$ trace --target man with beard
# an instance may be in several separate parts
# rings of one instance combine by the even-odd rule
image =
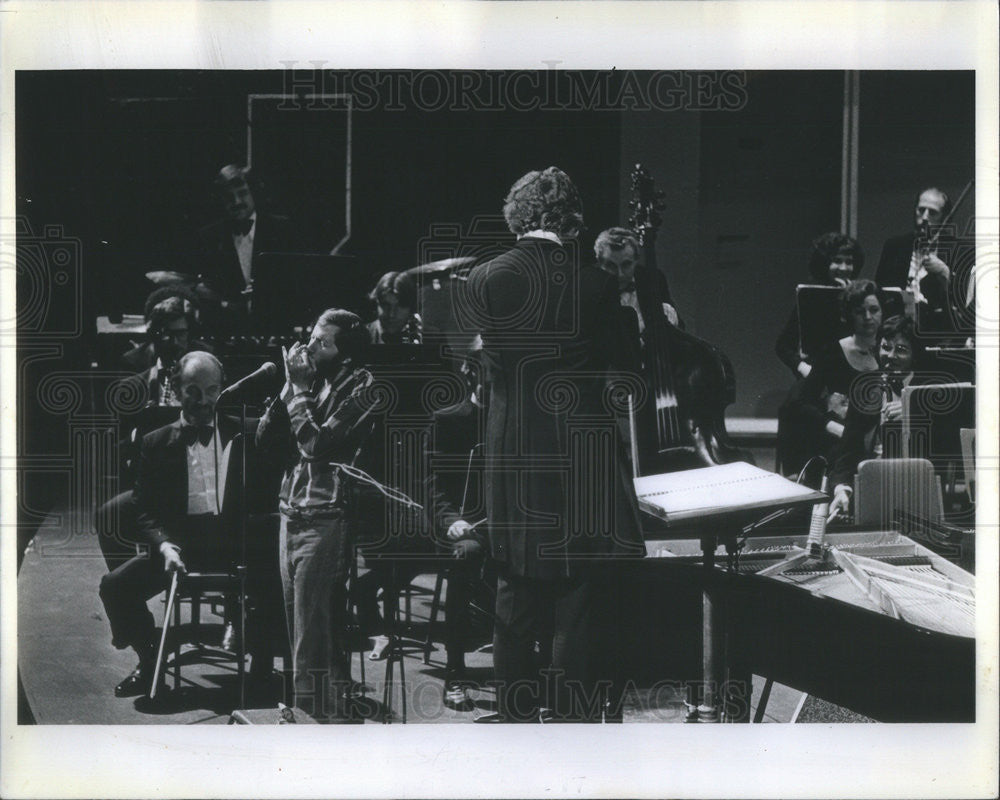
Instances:
[[[266,450],[284,449],[285,473],[279,496],[281,517],[279,559],[293,666],[294,704],[323,722],[360,721],[352,715],[350,662],[344,639],[347,629],[346,583],[353,554],[354,520],[349,512],[347,470],[355,463],[371,432],[374,398],[368,390],[373,381],[373,375],[354,361],[367,343],[368,334],[359,317],[348,311],[332,308],[319,315],[308,344],[297,343],[284,353],[287,381],[280,395],[261,420],[257,435],[259,447]]]

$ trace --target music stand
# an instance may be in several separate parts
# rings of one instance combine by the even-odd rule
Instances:
[[[634,485],[641,510],[670,524],[682,524],[688,532],[693,527],[699,537],[703,558],[703,654],[701,699],[697,706],[697,714],[688,716],[691,721],[719,722],[721,693],[726,667],[724,639],[718,632],[726,630],[728,613],[726,601],[730,579],[735,572],[739,551],[739,538],[764,514],[803,505],[810,505],[828,499],[827,495],[746,463],[737,462],[710,467],[634,478]],[[716,550],[720,544],[725,546],[730,571],[720,574],[715,569]]]
[[[832,345],[840,338],[850,333],[848,323],[841,319],[840,298],[843,290],[838,287],[802,284],[796,287],[796,299],[799,323],[799,343],[800,357],[815,356]],[[879,290],[883,320],[906,313],[907,305],[903,290],[891,287]]]

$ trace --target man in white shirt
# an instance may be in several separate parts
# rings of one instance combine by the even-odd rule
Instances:
[[[200,230],[197,257],[202,281],[221,306],[216,312],[215,325],[225,327],[239,326],[255,313],[253,288],[260,278],[259,255],[265,252],[289,252],[303,249],[292,233],[286,218],[270,214],[258,207],[259,199],[254,193],[256,182],[248,168],[237,164],[227,164],[219,170],[213,181],[213,188],[224,217]],[[263,302],[272,300],[264,296]]]
[[[927,187],[918,196],[913,210],[914,232],[890,238],[885,242],[876,272],[875,282],[881,287],[898,287],[912,292],[918,310],[918,320],[925,330],[940,330],[950,326],[949,311],[952,277],[956,267],[961,266],[963,271],[968,269],[963,260],[964,256],[959,253],[959,244],[952,226],[945,226],[952,214],[952,202],[946,193],[935,187]]]
[[[124,697],[146,693],[151,683],[155,659],[155,623],[145,601],[165,589],[170,572],[190,569],[220,571],[228,570],[235,561],[237,546],[240,443],[247,438],[234,440],[239,425],[235,419],[216,415],[216,404],[223,386],[224,376],[221,363],[208,352],[196,351],[184,355],[176,364],[174,383],[181,399],[181,418],[176,422],[158,429],[144,437],[134,494],[139,532],[150,548],[103,577],[100,591],[112,632],[112,642],[117,649],[132,647],[140,659],[136,670],[116,687],[115,696]],[[248,483],[260,480],[259,466],[249,462]],[[248,503],[263,494],[248,491]]]

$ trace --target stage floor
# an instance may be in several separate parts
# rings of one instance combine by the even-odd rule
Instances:
[[[106,567],[94,533],[70,513],[50,513],[27,548],[18,578],[18,664],[26,701],[36,724],[226,724],[233,710],[241,707],[235,665],[231,661],[184,665],[180,688],[168,691],[163,702],[154,705],[143,699],[113,697],[113,687],[135,667],[133,651],[118,651],[111,646],[108,626],[97,589]],[[405,641],[404,658],[408,723],[471,723],[475,717],[495,710],[495,693],[488,683],[492,675],[492,657],[487,646],[466,655],[473,705],[462,711],[443,706],[444,647],[438,639],[427,665],[420,647],[427,629],[434,575],[421,575],[413,582],[411,628],[414,639]],[[655,691],[629,692],[624,707],[624,723],[672,723],[684,721],[683,695],[666,687]],[[766,708],[765,722],[790,722],[799,714],[805,698],[802,693],[776,684]],[[370,722],[381,721],[386,661],[370,661],[365,653],[365,683],[374,702]],[[276,659],[272,690],[262,696],[250,696],[242,708],[274,708],[282,695],[281,659]],[[828,714],[820,713],[817,721],[858,720],[857,716],[831,706]],[[397,675],[391,706],[391,720],[401,722],[401,688]],[[158,623],[163,617],[162,594],[148,602]],[[752,713],[756,708],[764,681],[755,675]],[[202,621],[221,629],[221,619],[202,609]],[[361,679],[359,655],[355,653],[352,664],[355,679]],[[72,537],[63,532],[75,529],[88,531]],[[437,635],[443,630],[439,616]]]

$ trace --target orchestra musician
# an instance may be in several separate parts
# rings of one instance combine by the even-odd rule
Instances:
[[[494,640],[494,658],[499,714],[488,719],[506,722],[538,722],[540,706],[551,708],[555,719],[593,721],[602,715],[595,694],[600,681],[598,655],[609,647],[607,617],[613,618],[604,568],[611,557],[644,553],[639,527],[638,510],[623,452],[614,446],[601,455],[608,462],[599,468],[588,451],[586,463],[574,447],[570,414],[588,418],[588,424],[614,430],[614,417],[601,401],[605,372],[621,342],[616,279],[594,266],[581,267],[573,243],[583,225],[582,207],[576,187],[563,170],[553,167],[528,173],[513,184],[505,200],[504,217],[517,242],[509,252],[474,268],[469,277],[470,297],[479,299],[486,387],[486,504],[491,552],[499,568]],[[554,690],[547,698],[534,653],[535,642],[550,642],[540,660],[551,665]],[[602,475],[601,486],[588,485],[586,475]],[[597,509],[580,520],[577,510],[586,505]],[[571,395],[570,410],[559,398]],[[568,383],[565,393],[554,388]]]
[[[466,685],[465,654],[470,637],[472,624],[470,609],[484,564],[488,544],[483,516],[482,479],[480,468],[483,413],[482,387],[478,362],[481,340],[477,339],[460,369],[467,382],[467,394],[460,402],[433,413],[433,447],[425,510],[428,526],[440,551],[456,559],[450,568],[445,603],[445,627],[446,670],[443,692],[444,706],[465,710],[471,706]],[[447,462],[449,469],[435,468],[435,460]],[[465,462],[464,469],[455,468],[458,460]]]
[[[637,271],[641,273],[645,268],[641,263],[641,247],[637,235],[630,229],[619,227],[613,227],[598,233],[594,246],[597,267],[617,277],[620,305],[634,310],[638,325],[638,332],[640,336],[646,327],[638,301],[636,275]],[[664,315],[671,325],[678,325],[678,316],[674,307],[665,301],[662,305]],[[659,283],[659,297],[667,297],[667,284],[662,272],[657,269],[652,277]]]
[[[294,704],[319,720],[330,723],[360,721],[353,704],[350,664],[345,639],[348,625],[346,584],[353,555],[353,526],[346,473],[370,438],[374,400],[368,391],[374,378],[356,359],[367,343],[367,332],[358,315],[336,308],[324,311],[316,321],[308,344],[296,343],[284,355],[287,383],[261,420],[256,436],[261,449],[282,454],[286,468],[280,492],[280,534],[279,561],[293,665]]]
[[[134,492],[137,527],[150,552],[136,556],[104,576],[99,588],[116,649],[132,648],[138,656],[137,668],[114,688],[117,697],[145,694],[150,690],[155,664],[155,623],[145,601],[166,588],[166,578],[172,570],[229,571],[237,557],[241,484],[239,451],[245,441],[252,449],[256,420],[251,420],[242,437],[234,439],[239,430],[239,419],[215,414],[224,379],[222,364],[210,353],[195,350],[182,356],[175,365],[174,381],[181,403],[181,418],[144,436]],[[247,500],[250,513],[268,514],[271,495],[266,488],[266,466],[248,451]],[[254,659],[252,673],[264,678],[272,671],[268,654],[262,650]]]
[[[847,235],[836,232],[830,232],[817,237],[813,242],[808,267],[810,283],[844,288],[850,280],[856,279],[864,265],[864,252],[857,240]],[[811,357],[802,358],[800,347],[798,308],[796,303],[775,345],[775,350],[780,360],[789,367],[796,378],[807,377],[812,367]]]
[[[794,475],[813,456],[827,456],[833,444],[843,436],[851,384],[857,375],[878,369],[876,337],[882,321],[882,307],[877,287],[871,280],[849,282],[842,291],[840,299],[841,317],[850,324],[852,333],[811,357],[811,368],[805,378],[797,382],[779,411],[778,453],[782,471]]]
[[[879,286],[904,288],[912,292],[916,303],[919,324],[929,330],[943,330],[949,326],[950,281],[952,277],[954,260],[957,242],[952,230],[942,227],[952,213],[952,202],[946,193],[935,187],[928,187],[918,194],[914,209],[914,227],[912,232],[890,238],[884,243],[875,278]]]
[[[184,287],[161,287],[150,294],[146,303],[147,341],[126,352],[121,359],[123,367],[138,373],[123,380],[128,389],[125,395],[146,398],[145,408],[137,414],[119,417],[119,425],[127,436],[119,442],[120,479],[124,485],[130,484],[131,468],[136,459],[143,429],[143,416],[151,408],[181,407],[180,397],[170,380],[177,361],[185,353],[198,350],[212,353],[210,346],[191,335],[197,328],[197,299]],[[100,506],[95,513],[95,526],[100,547],[110,571],[134,555],[138,536],[132,492],[129,488]]]
[[[899,457],[901,447],[902,391],[905,386],[918,385],[932,379],[921,372],[926,369],[927,358],[913,320],[905,316],[894,316],[883,323],[878,332],[880,372],[870,372],[855,378],[849,393],[849,405],[842,436],[831,453],[829,484],[834,487],[829,514],[831,520],[850,511],[854,476],[861,461],[872,458]]]
[[[253,191],[260,188],[249,168],[236,164],[227,164],[220,169],[213,179],[214,192],[224,216],[203,228],[198,235],[198,255],[202,259],[201,278],[208,290],[220,299],[221,309],[216,310],[220,327],[246,324],[248,313],[252,308],[252,290],[257,274],[260,253],[290,251],[294,249],[294,237],[287,218],[269,213],[259,207],[259,199]]]
[[[422,339],[422,320],[416,311],[417,303],[416,285],[412,276],[404,272],[387,272],[381,276],[368,298],[377,305],[377,318],[367,325],[371,344],[420,344]]]
[[[169,369],[179,356],[190,350],[201,350],[212,352],[211,345],[195,335],[201,333],[200,304],[195,292],[183,285],[169,285],[159,287],[149,294],[144,304],[144,318],[146,325],[146,341],[137,345],[124,353],[120,360],[121,368],[138,374],[159,363],[159,369]],[[174,297],[180,301],[180,305],[164,303]]]

